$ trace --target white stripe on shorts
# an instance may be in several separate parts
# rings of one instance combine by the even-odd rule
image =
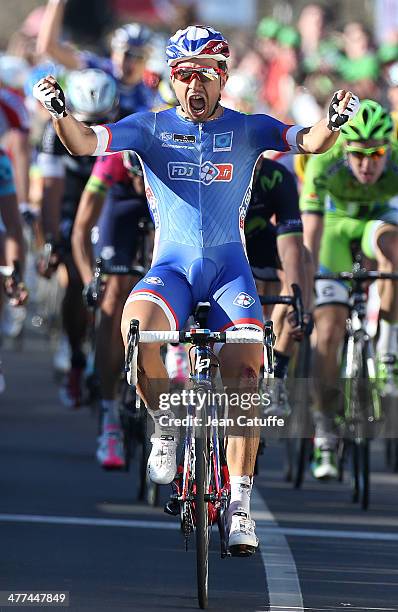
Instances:
[[[176,331],[176,322],[174,316],[172,312],[164,300],[159,296],[155,294],[144,291],[137,291],[136,293],[132,293],[127,300],[126,303],[131,303],[135,301],[149,301],[158,305],[162,309],[166,316],[170,325],[170,331]]]

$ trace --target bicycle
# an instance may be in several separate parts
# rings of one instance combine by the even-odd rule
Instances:
[[[195,406],[188,403],[181,459],[172,486],[173,492],[165,508],[166,513],[179,517],[187,551],[190,536],[195,531],[196,547],[197,591],[199,605],[203,610],[208,606],[208,569],[209,545],[212,526],[216,523],[219,531],[221,559],[229,556],[226,512],[229,504],[230,490],[229,476],[224,445],[218,424],[219,405],[211,400],[206,402],[202,418],[197,416]],[[199,303],[194,316],[199,326],[186,331],[139,331],[139,321],[133,319],[130,324],[126,357],[126,371],[129,384],[135,388],[137,383],[137,365],[138,343],[143,342],[176,342],[192,345],[189,352],[190,358],[192,390],[196,398],[200,394],[207,394],[215,389],[212,370],[220,364],[211,347],[211,343],[263,343],[265,360],[265,372],[271,373],[273,369],[273,346],[275,338],[271,321],[265,323],[263,331],[257,330],[240,330],[221,332],[213,332],[205,327],[205,318],[210,307],[210,303]],[[247,554],[254,551],[238,551],[237,554]]]
[[[383,410],[376,375],[376,358],[372,341],[366,329],[366,312],[367,296],[364,286],[367,282],[377,280],[398,280],[398,274],[364,270],[361,266],[361,262],[354,262],[353,271],[334,274],[317,274],[316,280],[351,281],[349,293],[349,314],[346,321],[346,330],[342,356],[343,405],[336,422],[341,433],[338,448],[338,460],[339,480],[343,481],[346,458],[349,454],[352,460],[351,477],[352,501],[359,504],[363,510],[368,509],[370,492],[370,439],[383,420]]]

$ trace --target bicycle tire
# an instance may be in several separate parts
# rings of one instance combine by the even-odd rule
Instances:
[[[309,463],[311,440],[306,438],[287,438],[285,451],[286,455],[285,470],[284,477],[286,482],[290,482],[295,489],[301,488],[304,480],[306,465]]]
[[[293,487],[297,489],[301,488],[304,480],[305,474],[305,468],[308,463],[310,440],[305,438],[300,438],[302,439],[297,440],[298,444],[297,452],[296,453],[297,469],[293,477]]]
[[[354,370],[355,374],[351,379],[347,379],[346,389],[348,389],[347,399],[348,403],[348,409],[345,414],[354,422],[355,433],[350,442],[352,463],[352,474],[351,478],[352,498],[352,503],[359,503],[362,510],[367,510],[369,506],[370,482],[370,462],[369,441],[366,435],[366,420],[368,413],[368,406],[370,386],[364,383],[369,381],[367,365],[367,340],[361,345],[358,343],[354,342],[354,357],[357,361],[357,366]]]
[[[195,439],[195,481],[196,485],[195,506],[196,542],[197,587],[199,607],[205,610],[208,606],[208,568],[209,546],[209,526],[207,502],[204,496],[208,493],[207,489],[209,468],[208,457],[208,447],[207,440],[202,430],[202,436]]]
[[[294,378],[299,380],[299,388],[300,392],[296,408],[301,412],[300,418],[296,422],[304,431],[310,428],[309,407],[309,393],[308,382],[306,386],[303,381],[308,380],[310,372],[311,347],[309,336],[305,336],[302,340],[299,347],[294,374]],[[304,437],[295,437],[287,440],[287,470],[285,476],[286,481],[291,482],[294,489],[300,489],[304,481],[306,468],[309,462],[310,452],[310,440]]]
[[[352,443],[353,465],[353,476],[354,480],[353,485],[353,503],[359,503],[363,510],[367,510],[369,506],[370,478],[370,465],[369,440],[365,439],[360,440],[354,440]]]
[[[128,395],[131,391],[124,380],[122,380],[119,393],[120,399],[120,420],[123,438],[123,447],[125,463],[124,471],[129,472],[132,458],[133,458],[135,448],[134,433],[130,415],[127,406],[128,402],[135,402],[135,390],[132,394],[132,398],[128,399]]]
[[[398,471],[398,441],[394,439],[393,441],[392,439],[393,448],[394,450],[392,468],[393,466],[393,470],[396,474]]]
[[[143,433],[143,437],[141,445],[139,477],[139,498],[150,506],[154,507],[159,505],[160,497],[160,492],[159,485],[151,481],[148,475],[147,465],[149,456],[151,451],[151,442],[147,435],[146,430]]]

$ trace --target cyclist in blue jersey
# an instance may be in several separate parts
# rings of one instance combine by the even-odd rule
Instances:
[[[60,40],[60,33],[63,21],[65,0],[49,0],[46,8],[37,42],[37,50],[39,54],[48,55],[68,69],[77,70],[90,68],[99,69],[111,74],[117,80],[120,109],[120,116],[128,115],[134,112],[146,110],[152,108],[155,96],[154,92],[143,83],[143,76],[146,62],[149,56],[151,32],[148,28],[137,23],[127,24],[115,30],[111,40],[111,58],[101,57],[89,51],[79,51]]]
[[[157,113],[145,112],[129,116],[114,124],[89,128],[68,114],[62,89],[51,75],[39,81],[34,88],[35,95],[52,114],[55,127],[66,147],[75,155],[98,155],[132,148],[142,160],[147,197],[156,232],[152,267],[144,279],[135,286],[126,303],[122,319],[122,332],[125,343],[131,318],[139,319],[142,330],[177,329],[182,327],[199,300],[211,303],[208,327],[217,331],[242,326],[262,329],[262,313],[243,243],[244,219],[250,200],[253,170],[260,153],[266,149],[319,153],[328,150],[337,140],[340,127],[356,114],[359,102],[352,93],[342,90],[333,95],[327,117],[310,128],[286,125],[266,115],[245,115],[219,105],[221,92],[227,80],[228,44],[220,32],[206,26],[190,26],[177,32],[170,40],[166,50],[173,86],[180,106]],[[144,345],[140,347],[139,389],[157,425],[148,466],[150,479],[163,484],[172,482],[176,468],[177,428],[160,428],[159,420],[164,411],[159,410],[153,380],[168,378],[157,346]],[[258,436],[233,437],[228,443],[228,461],[231,477],[230,531],[229,544],[255,550],[258,544],[250,514],[250,496]],[[220,352],[221,374],[255,389],[262,361],[261,346],[253,345],[225,345]]]

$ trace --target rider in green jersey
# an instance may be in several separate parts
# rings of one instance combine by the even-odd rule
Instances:
[[[300,203],[303,219],[305,240],[320,271],[336,273],[351,270],[353,261],[351,246],[354,241],[359,241],[364,255],[371,260],[376,260],[378,271],[393,272],[398,269],[398,145],[393,142],[393,122],[390,114],[377,102],[364,100],[354,121],[341,130],[341,136],[335,146],[325,154],[311,158],[306,168]],[[317,334],[314,364],[314,377],[323,384],[315,387],[315,446],[313,475],[318,478],[331,478],[337,476],[335,456],[336,438],[334,419],[337,403],[338,354],[344,335],[347,313],[348,287],[342,282],[316,281],[315,319]],[[379,281],[380,306],[380,334],[377,348],[380,363],[379,374],[392,376],[397,365],[398,309],[398,286],[392,281]]]

